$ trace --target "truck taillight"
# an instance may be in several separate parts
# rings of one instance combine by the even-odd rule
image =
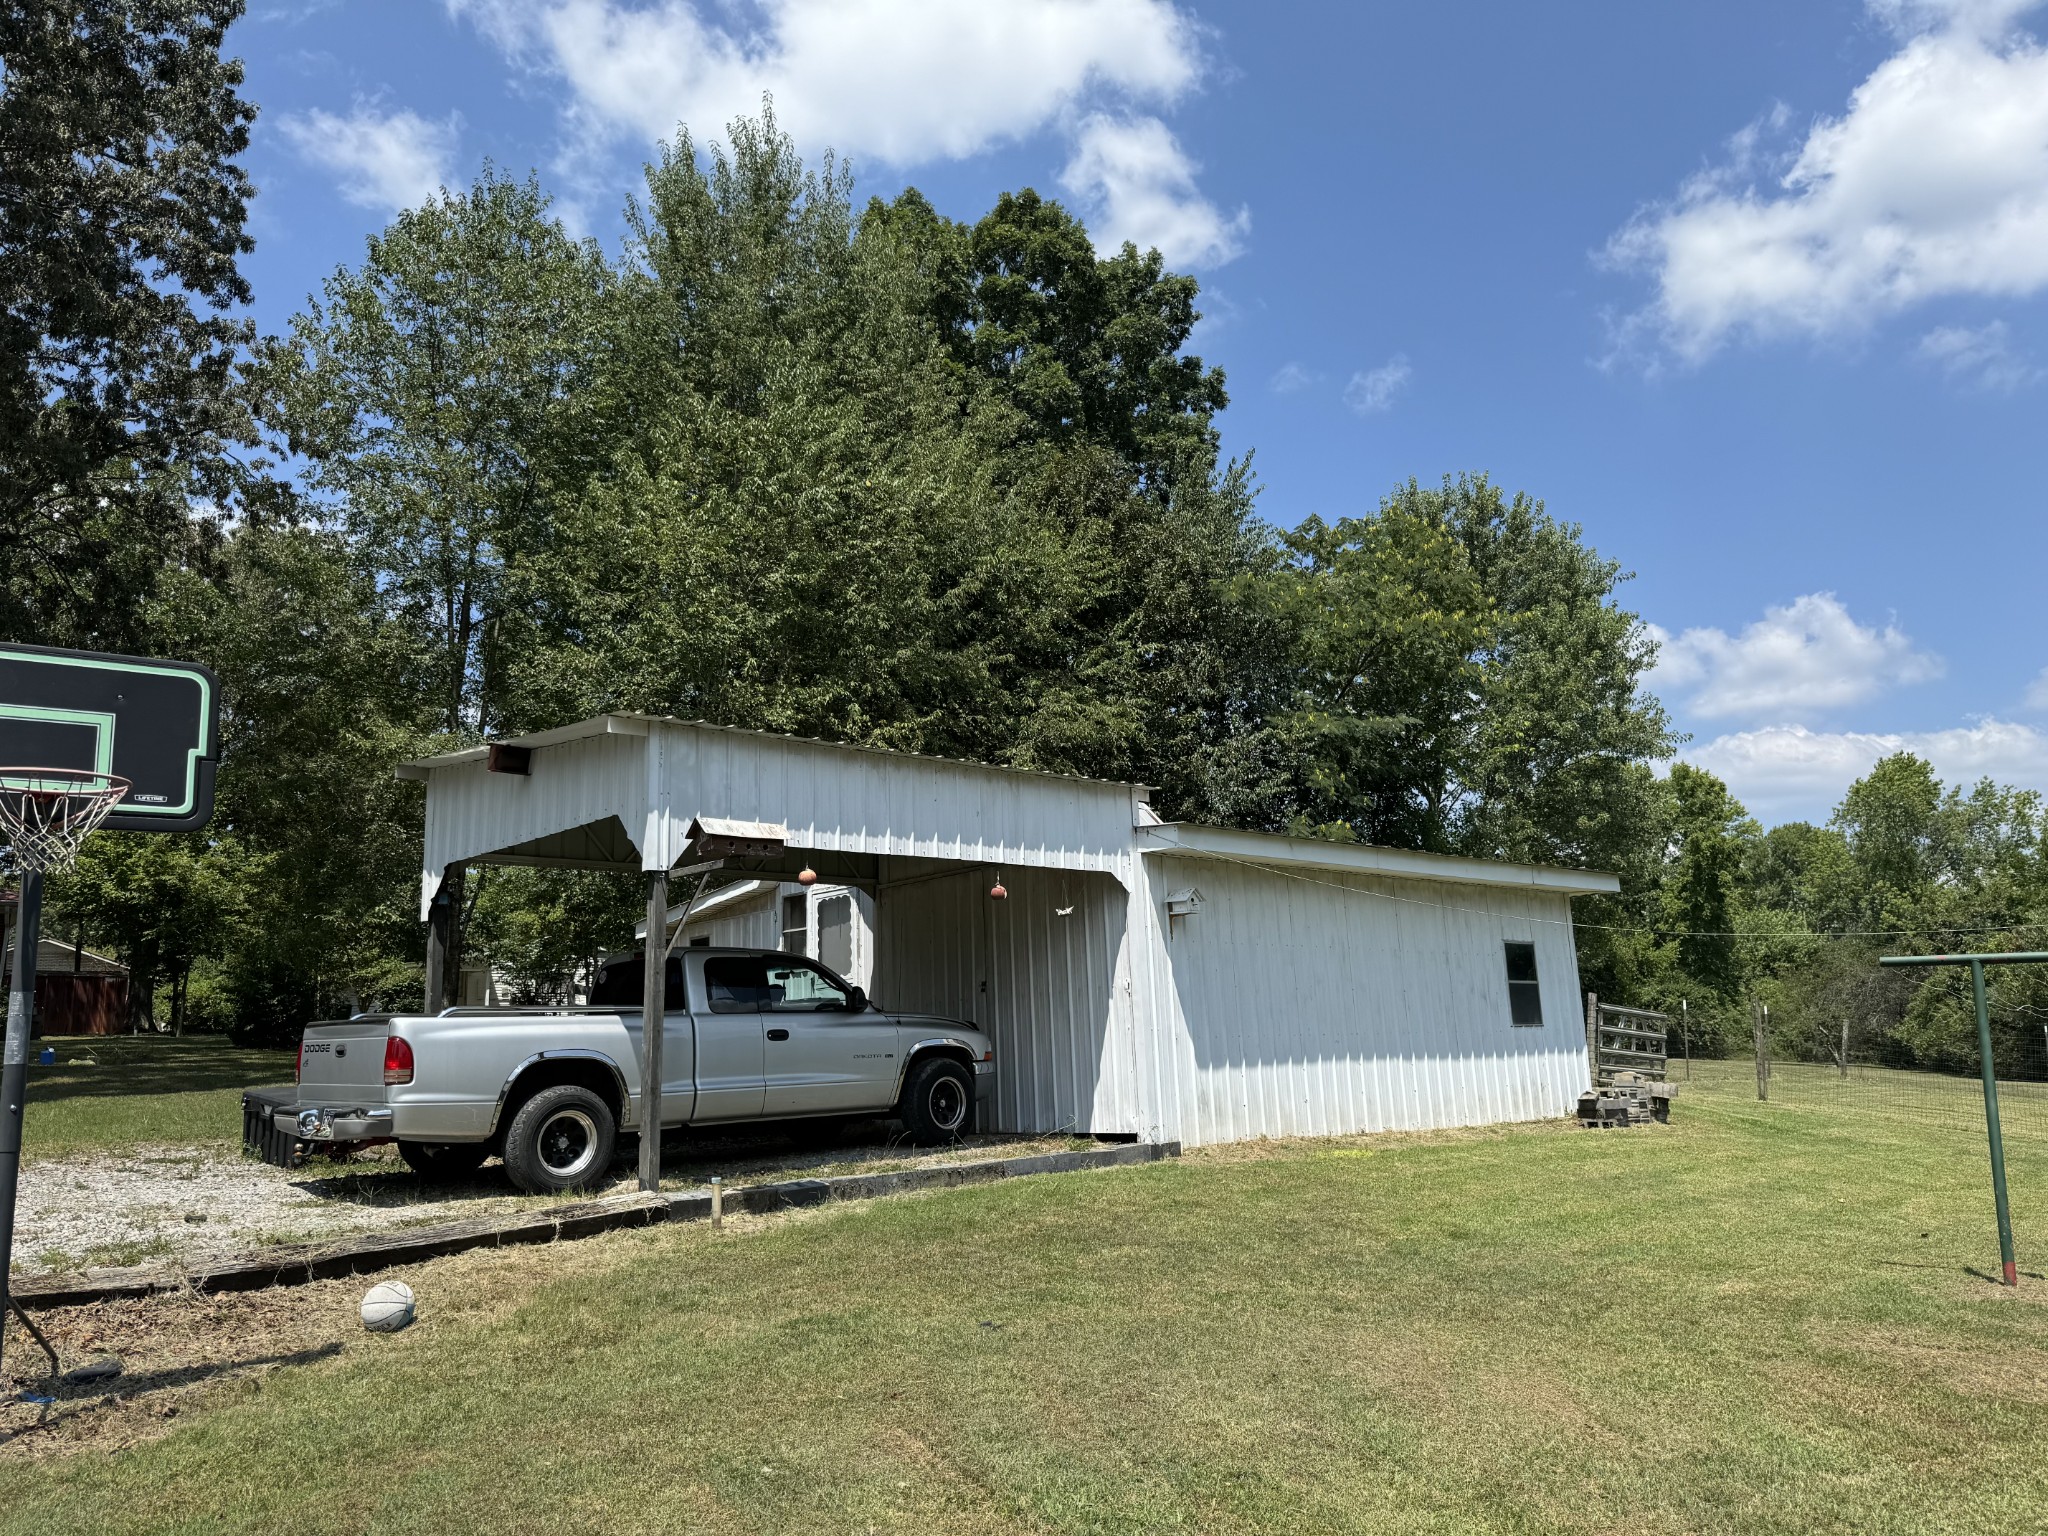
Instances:
[[[411,1083],[414,1073],[414,1054],[409,1042],[402,1037],[394,1035],[387,1038],[384,1060],[383,1079],[387,1085]]]
[[[303,1066],[305,1050],[305,1044],[303,1036],[298,1050],[295,1068],[295,1083],[302,1081],[303,1075]]]

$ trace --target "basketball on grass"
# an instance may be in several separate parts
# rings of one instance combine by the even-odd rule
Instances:
[[[361,1304],[361,1316],[365,1327],[371,1331],[392,1332],[404,1328],[414,1320],[416,1312],[415,1294],[407,1284],[397,1281],[385,1281],[374,1285],[365,1295]]]

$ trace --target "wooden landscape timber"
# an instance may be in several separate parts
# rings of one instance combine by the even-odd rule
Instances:
[[[144,1267],[105,1271],[89,1278],[30,1281],[15,1287],[12,1298],[23,1308],[54,1308],[181,1290],[204,1294],[300,1284],[424,1261],[477,1248],[574,1240],[625,1228],[711,1218],[714,1195],[634,1192],[516,1214],[372,1234],[340,1242],[288,1245],[191,1272]],[[921,1167],[896,1171],[789,1180],[722,1190],[723,1212],[759,1214],[838,1201],[867,1199],[1023,1177],[1145,1164],[1180,1155],[1179,1142],[1122,1144],[1087,1150]]]

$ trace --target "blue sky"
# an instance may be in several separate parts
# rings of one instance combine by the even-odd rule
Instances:
[[[1473,469],[1535,494],[1636,575],[1623,599],[1668,638],[1656,686],[1691,739],[1683,755],[1722,774],[1765,820],[1820,816],[1875,756],[1906,745],[1954,779],[1990,775],[2048,790],[2048,635],[2040,596],[2048,563],[2048,50],[2048,12],[2025,0],[1817,0],[1805,5],[1236,4],[1181,0],[256,0],[231,37],[262,113],[251,152],[258,320],[274,329],[397,208],[483,163],[539,172],[569,218],[610,244],[654,138],[683,120],[703,139],[769,91],[801,145],[850,155],[864,195],[916,184],[946,213],[972,220],[1004,189],[1032,184],[1083,212],[1098,240],[1154,243],[1206,285],[1198,350],[1229,373],[1228,449],[1257,453],[1264,517],[1283,524],[1365,510],[1397,481]]]

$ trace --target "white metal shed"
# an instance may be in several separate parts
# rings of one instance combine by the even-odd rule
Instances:
[[[400,768],[428,786],[421,914],[439,925],[430,955],[429,1000],[458,940],[446,927],[465,865],[490,863],[664,871],[678,863],[697,817],[773,823],[785,829],[786,857],[756,861],[741,877],[786,882],[803,867],[872,897],[872,992],[881,1007],[952,1014],[989,1029],[999,1049],[995,1129],[1124,1135],[1186,1142],[1483,1123],[1564,1115],[1588,1077],[1570,909],[1572,896],[1619,889],[1611,874],[1501,863],[1160,822],[1141,787],[635,715],[613,714]]]

